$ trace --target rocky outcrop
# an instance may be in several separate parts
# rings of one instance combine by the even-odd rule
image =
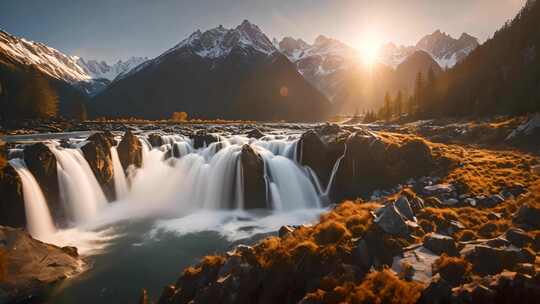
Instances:
[[[247,133],[247,137],[250,138],[260,139],[261,138],[265,136],[259,129],[255,128],[253,129]]]
[[[20,178],[16,171],[9,165],[7,165],[0,169],[0,225],[22,228],[26,227],[26,220],[24,203],[22,183]]]
[[[513,222],[524,227],[528,229],[540,229],[540,207],[531,203],[523,204],[513,218]]]
[[[110,132],[106,133],[99,132],[94,134],[87,139],[88,142],[82,147],[82,151],[86,159],[109,201],[115,200],[116,196],[114,182],[114,173],[111,153],[110,150],[115,144],[114,136]]]
[[[161,147],[164,143],[162,138],[161,135],[157,134],[158,133],[153,133],[148,136],[148,140],[152,147]]]
[[[248,145],[244,145],[242,148],[239,160],[241,162],[242,172],[242,177],[244,189],[244,209],[256,209],[267,208],[266,187],[264,164],[262,157]]]
[[[347,198],[353,199],[366,194],[378,188],[397,184],[411,177],[426,175],[433,167],[434,162],[430,147],[423,141],[419,139],[409,139],[401,141],[387,139],[366,130],[362,130],[355,133],[346,140],[346,150],[335,177],[335,183],[331,192],[335,201],[340,201]]]
[[[42,143],[35,143],[24,148],[24,160],[29,170],[33,175],[40,186],[42,190],[54,219],[62,223],[65,218],[64,208],[61,204],[57,171],[57,164],[56,157],[46,145]]]
[[[127,171],[130,166],[133,166],[139,169],[142,165],[142,145],[139,139],[129,130],[125,132],[125,133],[117,148],[119,156],[120,161],[124,170]]]
[[[199,130],[192,135],[193,142],[193,146],[196,150],[197,149],[208,146],[212,143],[220,141],[219,140],[219,138],[215,135],[206,132],[206,130]]]
[[[55,284],[84,270],[85,263],[77,257],[76,249],[70,248],[61,248],[51,245],[43,243],[32,238],[28,233],[21,229],[0,226],[0,303],[15,303],[31,301],[39,301],[42,296]]]

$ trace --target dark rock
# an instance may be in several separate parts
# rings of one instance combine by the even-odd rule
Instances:
[[[261,138],[265,136],[259,129],[255,128],[253,129],[247,133],[247,137],[250,138],[260,139]]]
[[[66,246],[61,248],[61,250],[65,252],[67,254],[75,258],[77,258],[79,257],[78,250],[76,247],[70,246]]]
[[[325,123],[318,131],[318,133],[322,135],[336,134],[341,132],[342,130],[340,126],[336,124]]]
[[[298,143],[297,155],[296,156],[300,164],[310,167],[316,173],[320,180],[325,184],[328,180],[331,168],[326,156],[327,148],[326,146],[319,137],[315,131],[308,131],[302,135]]]
[[[88,142],[81,149],[87,161],[103,191],[109,201],[113,201],[116,197],[114,181],[114,173],[111,152],[111,147],[115,144],[114,139],[104,133],[95,133],[87,139]]]
[[[485,208],[492,208],[498,205],[503,202],[504,202],[505,199],[500,195],[496,194],[498,195],[492,195],[483,199],[479,200],[478,201],[478,206]]]
[[[438,277],[432,281],[428,286],[428,287],[423,290],[420,298],[418,301],[419,304],[430,304],[434,303],[443,304],[449,304],[453,302],[452,286],[443,279]]]
[[[161,135],[157,134],[158,133],[153,133],[148,136],[148,140],[152,147],[161,147],[164,143],[162,138]]]
[[[285,225],[280,228],[278,234],[279,237],[282,238],[288,235],[294,231],[295,230],[294,227],[293,227],[289,225]]]
[[[522,248],[533,241],[532,237],[527,234],[524,230],[517,228],[511,228],[506,231],[505,236],[507,240],[517,247]]]
[[[515,223],[522,226],[526,229],[540,229],[540,208],[531,204],[526,203],[522,205],[518,211],[514,216],[513,221]]]
[[[451,237],[439,234],[433,233],[429,233],[424,238],[424,247],[437,254],[440,255],[444,253],[451,256],[455,256],[459,254],[456,244],[455,240]]]
[[[219,138],[215,135],[206,132],[206,130],[199,130],[192,135],[193,143],[194,148],[197,149],[210,145],[211,143],[218,142]]]
[[[139,169],[142,165],[142,145],[139,139],[128,129],[124,135],[117,148],[119,156],[120,161],[125,172],[130,166],[134,166]]]
[[[10,165],[6,165],[5,167],[0,169],[0,225],[4,225],[18,228],[22,228],[26,227],[26,219],[24,202],[22,182],[19,175]]]
[[[56,157],[46,145],[42,143],[35,143],[24,148],[24,160],[28,168],[40,186],[42,190],[52,215],[54,219],[59,222],[63,222],[65,218],[65,213],[61,202],[59,188]]]
[[[46,244],[33,239],[30,235],[21,229],[0,226],[0,249],[3,253],[3,259],[5,274],[0,282],[0,303],[14,303],[25,302],[32,299],[38,298],[43,295],[55,284],[82,271],[84,262],[67,253],[63,250],[55,246]]]
[[[503,248],[496,248],[484,245],[468,245],[460,252],[473,266],[473,271],[481,275],[492,274],[496,274],[502,272],[504,269],[511,270],[519,263],[530,263],[534,260],[534,256],[531,257],[527,252],[522,249],[518,249],[509,247]]]
[[[239,161],[241,162],[242,168],[242,177],[244,188],[244,209],[263,209],[268,207],[266,193],[267,193],[266,188],[267,187],[265,177],[264,162],[261,156],[248,145],[243,145]]]
[[[406,196],[400,196],[399,198],[394,204],[397,209],[401,215],[405,216],[406,219],[410,221],[416,221],[415,215],[412,208],[411,207],[409,201]]]

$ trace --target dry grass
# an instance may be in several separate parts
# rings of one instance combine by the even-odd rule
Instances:
[[[444,280],[455,286],[459,285],[464,282],[468,280],[471,274],[472,265],[467,261],[460,257],[450,257],[443,253],[440,258],[436,260],[432,266],[433,270],[433,273],[439,273]]]

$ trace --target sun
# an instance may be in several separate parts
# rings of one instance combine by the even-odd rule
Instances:
[[[358,43],[358,47],[362,61],[366,64],[371,66],[375,64],[379,58],[379,52],[381,44],[379,37],[374,33],[368,33],[370,34],[363,35]]]

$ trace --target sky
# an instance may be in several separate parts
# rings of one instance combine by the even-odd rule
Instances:
[[[67,54],[111,62],[133,56],[155,57],[175,45],[197,29],[206,30],[217,26],[234,27],[246,19],[258,25],[271,39],[289,36],[303,39],[310,43],[320,34],[335,38],[357,48],[390,42],[407,45],[415,44],[421,37],[438,29],[457,38],[461,33],[466,32],[484,41],[508,20],[514,17],[527,0],[304,0],[125,0],[0,0],[0,28],[14,35],[47,44]]]

